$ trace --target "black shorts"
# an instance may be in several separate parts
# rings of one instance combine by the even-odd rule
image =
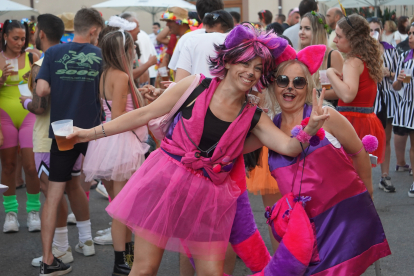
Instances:
[[[87,148],[89,143],[83,143],[75,144],[73,149],[66,151],[59,151],[55,138],[54,140],[53,138],[50,153],[50,160],[49,181],[60,182],[66,182],[72,179],[72,171],[75,164],[80,154],[86,155]]]
[[[414,129],[411,129],[403,127],[397,126],[393,126],[393,131],[395,135],[404,136],[408,135],[409,134],[413,131],[414,131]]]

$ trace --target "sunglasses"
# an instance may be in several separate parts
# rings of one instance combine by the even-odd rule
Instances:
[[[220,17],[220,14],[216,13],[205,13],[205,17],[210,16],[212,16],[214,22],[216,20]]]
[[[278,75],[276,79],[276,83],[279,87],[284,88],[288,86],[290,82],[290,78],[284,75]],[[293,86],[297,89],[303,89],[307,84],[307,82],[305,78],[303,77],[296,77],[292,80]]]

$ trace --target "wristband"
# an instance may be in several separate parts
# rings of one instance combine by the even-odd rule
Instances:
[[[23,106],[24,104],[24,109],[28,110],[27,109],[27,107],[30,102],[32,102],[32,99],[27,99],[25,100]]]
[[[324,139],[325,137],[325,132],[323,128],[320,128],[317,133],[313,136],[310,135],[304,131],[304,129],[308,123],[309,122],[309,118],[305,118],[301,123],[301,125],[298,125],[293,128],[291,132],[292,136],[297,138],[301,143],[308,143],[312,146],[316,146],[320,144],[320,141]]]

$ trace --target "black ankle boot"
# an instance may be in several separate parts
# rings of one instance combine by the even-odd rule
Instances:
[[[120,252],[116,251],[115,252],[115,262],[113,271],[112,276],[118,276],[129,275],[131,269],[126,260],[126,256],[125,251]]]
[[[132,268],[134,260],[134,242],[132,241],[125,244],[125,250],[126,260],[131,269]]]

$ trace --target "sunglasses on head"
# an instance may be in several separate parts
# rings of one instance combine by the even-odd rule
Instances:
[[[279,87],[284,88],[288,86],[290,82],[290,78],[284,75],[278,75],[276,79],[276,83]],[[307,84],[307,82],[305,78],[303,77],[296,77],[292,80],[293,86],[297,89],[303,89]]]
[[[214,22],[216,20],[220,17],[220,14],[216,13],[205,13],[205,17],[210,16],[212,16]]]

